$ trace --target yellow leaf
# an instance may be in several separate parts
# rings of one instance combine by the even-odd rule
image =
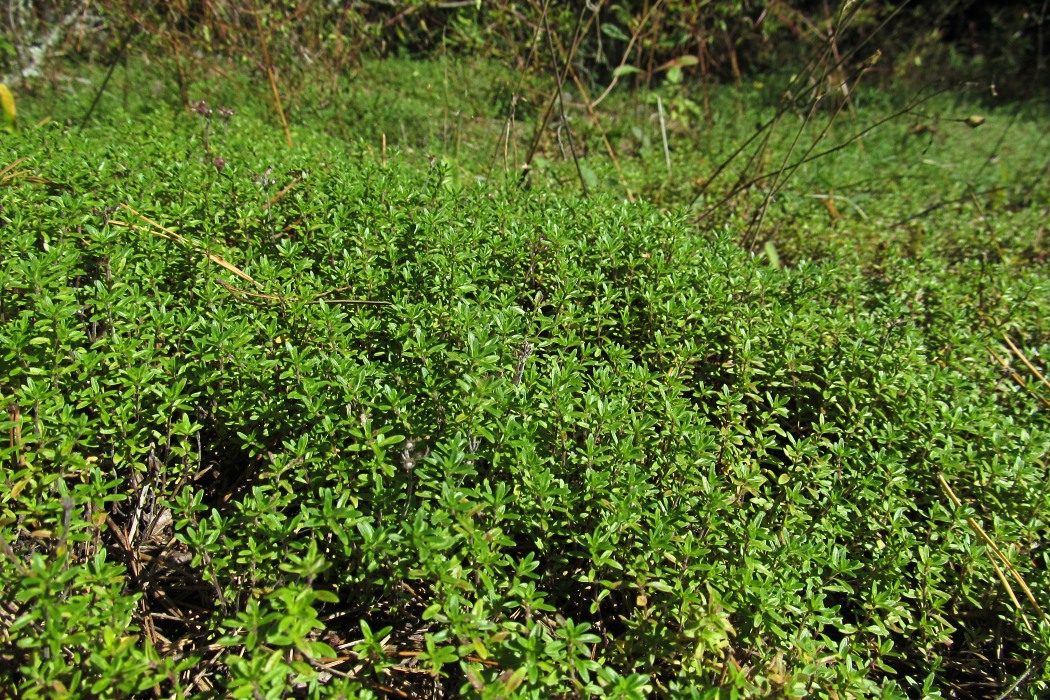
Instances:
[[[500,675],[499,680],[504,683],[504,690],[509,693],[513,693],[523,682],[527,674],[528,668],[523,666],[511,673],[509,669]]]
[[[28,483],[29,483],[29,479],[23,479],[15,484],[12,488],[9,495],[11,499],[16,499],[20,494]]]
[[[985,117],[978,115],[972,115],[965,120],[966,125],[972,128],[976,128],[982,125],[985,121]]]
[[[4,117],[4,123],[9,130],[16,129],[16,120],[17,112],[13,96],[6,84],[0,83],[0,110],[2,110]]]

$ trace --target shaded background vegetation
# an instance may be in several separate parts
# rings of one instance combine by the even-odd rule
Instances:
[[[830,69],[848,68],[878,48],[885,58],[873,77],[882,81],[928,81],[933,78],[994,84],[999,93],[1028,98],[1044,93],[1047,86],[1047,3],[1018,1],[990,3],[973,0],[916,0],[912,2],[799,2],[736,0],[729,2],[662,0],[591,2],[425,0],[330,3],[317,1],[243,2],[239,0],[172,0],[164,2],[133,0],[13,0],[2,18],[5,38],[0,38],[0,69],[9,83],[24,81],[27,87],[54,74],[55,62],[86,58],[107,63],[125,53],[167,57],[181,79],[187,79],[205,56],[222,54],[255,64],[265,73],[270,61],[287,80],[300,73],[338,73],[356,65],[364,57],[399,55],[424,56],[447,52],[487,56],[524,68],[532,66],[539,32],[548,28],[563,41],[574,40],[577,71],[593,81],[607,81],[622,63],[643,69],[642,78],[652,80],[668,62],[690,55],[698,60],[691,69],[706,81],[733,81],[785,65],[801,65],[817,59]]]

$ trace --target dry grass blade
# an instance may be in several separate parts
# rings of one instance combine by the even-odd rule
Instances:
[[[267,209],[273,206],[273,204],[283,197],[294,187],[302,181],[302,177],[296,177],[287,185],[283,188],[270,199],[265,206]],[[385,152],[385,133],[384,135],[384,154]]]
[[[612,162],[618,178],[628,200],[634,202],[635,198],[627,182],[618,159],[597,113],[594,108],[585,85],[579,78],[571,60],[568,60],[569,73],[581,96],[586,110],[601,138],[607,154]],[[559,37],[555,33],[553,37],[562,59],[566,61],[566,54],[565,49]]]
[[[1021,387],[1025,389],[1043,403],[1048,408],[1050,408],[1050,400],[1036,393],[1026,381],[1011,365],[1011,364],[997,354],[993,349],[985,347],[988,351]]]
[[[5,181],[14,177],[19,173],[8,175],[8,173],[19,165],[27,160],[27,157],[22,157],[17,159],[1,170],[0,171],[0,178]],[[28,171],[19,171],[23,173]]]
[[[284,111],[276,80],[275,71],[268,50],[267,38],[263,33],[263,25],[258,2],[254,2],[253,6],[256,22],[255,22],[264,65],[272,92],[274,100],[274,105],[281,122],[289,149],[294,148],[292,137]]]
[[[21,176],[26,176],[29,172],[28,170],[22,170],[11,173],[7,175],[0,176],[0,184],[6,184]]]
[[[4,537],[0,534],[0,551],[14,566],[21,575],[28,575],[28,571],[23,564],[21,560]]]
[[[1028,665],[1026,669],[1007,690],[995,698],[995,700],[1006,700],[1012,696],[1017,690],[1023,686],[1035,670],[1043,667],[1050,655],[1050,653],[1044,653],[1035,659]]]
[[[274,295],[253,292],[234,287],[223,280],[216,278],[216,282],[235,295],[277,302],[295,302],[300,301],[300,297],[285,297]],[[384,301],[349,299],[322,299],[329,293],[323,293],[310,300],[305,302],[309,304],[318,304],[323,302],[327,304],[346,304],[369,305],[390,305],[390,302]]]
[[[161,237],[176,241],[188,245],[192,245],[190,242],[179,234],[163,226],[126,204],[120,203],[121,207],[134,214],[144,221],[157,229],[162,233]],[[108,222],[126,226],[128,224],[121,222]]]
[[[636,43],[643,30],[647,25],[650,18],[657,9],[663,4],[663,0],[657,0],[645,13],[638,22],[636,27],[630,38],[628,45],[622,54],[622,58],[618,66],[614,71],[612,80],[600,96],[592,102],[588,102],[589,111],[595,109],[612,91],[618,82],[621,74],[618,71],[626,66]]]
[[[548,127],[556,106],[560,110],[562,122],[566,123],[564,109],[563,88],[571,66],[572,60],[578,49],[582,38],[589,29],[595,18],[594,13],[584,25],[583,19],[586,8],[581,9],[563,67],[556,66],[559,56],[555,50],[550,36],[553,32],[550,27],[548,15],[551,0],[545,0],[542,8],[532,3],[533,8],[539,12],[541,22],[544,28],[544,34],[549,43],[551,58],[554,63],[555,87],[541,119],[537,121],[533,136],[521,175],[520,184],[524,185],[534,158],[539,148],[543,133]],[[584,193],[586,196],[586,183],[581,171],[574,146],[572,152],[573,160]],[[570,147],[572,145],[570,130]]]
[[[585,197],[588,193],[587,182],[580,165],[572,129],[569,126],[569,122],[565,107],[564,86],[572,65],[572,61],[579,47],[581,39],[585,35],[594,19],[594,12],[584,26],[583,22],[584,14],[587,10],[582,8],[577,18],[576,25],[567,55],[563,55],[556,49],[552,37],[554,33],[550,24],[546,5],[541,14],[541,20],[545,29],[544,35],[547,40],[552,62],[552,68],[557,78],[555,95],[551,106],[557,105],[559,113],[560,124],[565,128],[571,156],[581,187],[581,191]],[[563,60],[565,67],[558,67],[558,60]]]
[[[127,205],[122,203],[120,206],[134,214],[153,227],[153,229],[138,226],[117,220],[108,220],[107,224],[125,226],[136,230],[145,231],[190,247],[197,252],[206,256],[213,262],[226,269],[242,279],[258,286],[262,286],[246,273],[222,258],[205,250],[199,245],[154,221]]]
[[[20,178],[27,182],[35,184],[43,184],[58,187],[65,187],[64,185],[42,177],[31,175],[29,169],[13,170],[28,159],[25,157],[21,157],[11,163],[0,171],[0,186],[4,186],[9,184]]]
[[[1029,601],[1040,617],[1045,617],[1044,613],[1024,579],[995,543],[974,518],[968,517],[967,522],[974,531],[986,544],[1001,562],[1010,571],[1012,577],[1021,588]],[[938,473],[938,479],[944,491],[956,508],[962,507],[962,503],[951,488],[943,474]],[[1012,601],[1019,606],[1019,603],[1001,570],[999,571],[1000,577],[1004,584]],[[992,559],[993,565],[998,572],[998,567]],[[1022,610],[1018,607],[1017,611],[1023,615]],[[1025,618],[1025,625],[1031,627]]]
[[[218,256],[202,249],[199,245],[154,221],[126,204],[120,205],[153,227],[148,228],[116,220],[107,220],[112,225],[119,225],[146,232],[180,243],[206,256],[212,261],[248,282],[260,287],[262,285],[237,267]],[[298,302],[300,297],[285,297],[249,291],[237,288],[216,277],[216,282],[232,293],[238,296],[255,298],[277,302]],[[329,304],[374,305],[390,305],[387,301],[360,300],[356,299],[321,299],[332,292],[325,292],[306,302],[310,304],[318,304],[322,302]],[[295,179],[281,194],[301,180]]]
[[[1045,387],[1050,388],[1050,383],[1017,347],[1004,331],[1003,337],[1012,350],[1017,356],[1040,381]]]

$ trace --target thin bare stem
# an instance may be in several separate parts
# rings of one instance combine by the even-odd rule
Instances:
[[[257,0],[253,0],[255,15],[255,22],[265,67],[275,102],[275,107],[279,115],[289,149],[294,147],[292,138],[283,108],[272,63],[269,55],[267,42],[262,30],[261,13],[259,9]]]
[[[672,171],[666,125],[662,101],[661,97],[657,95],[657,102],[660,126],[666,167],[670,178]]]

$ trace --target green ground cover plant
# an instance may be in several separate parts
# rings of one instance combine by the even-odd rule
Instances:
[[[946,99],[801,169],[783,189],[755,187],[703,218],[749,169],[704,192],[687,172],[706,175],[775,107],[754,92],[713,94],[716,130],[687,108],[701,98],[684,86],[664,86],[674,152],[669,174],[651,102],[616,96],[607,128],[621,159],[622,180],[600,148],[600,134],[576,115],[586,178],[550,128],[522,187],[521,158],[494,146],[507,124],[461,77],[484,69],[447,62],[399,64],[409,77],[395,91],[312,97],[290,107],[292,150],[269,105],[228,82],[194,96],[193,111],[163,96],[101,106],[87,125],[76,126],[95,94],[19,104],[21,129],[0,145],[0,670],[0,691],[16,697],[996,697],[1037,697],[1049,690],[1048,403],[1044,185],[1037,180],[1039,120],[988,112],[983,131],[930,116],[976,113]],[[844,141],[897,107],[890,96],[821,137]],[[779,168],[800,132],[784,128],[755,156]],[[476,88],[498,101],[509,83],[504,75]],[[522,112],[521,149],[542,109]],[[704,149],[686,140],[710,132]]]

